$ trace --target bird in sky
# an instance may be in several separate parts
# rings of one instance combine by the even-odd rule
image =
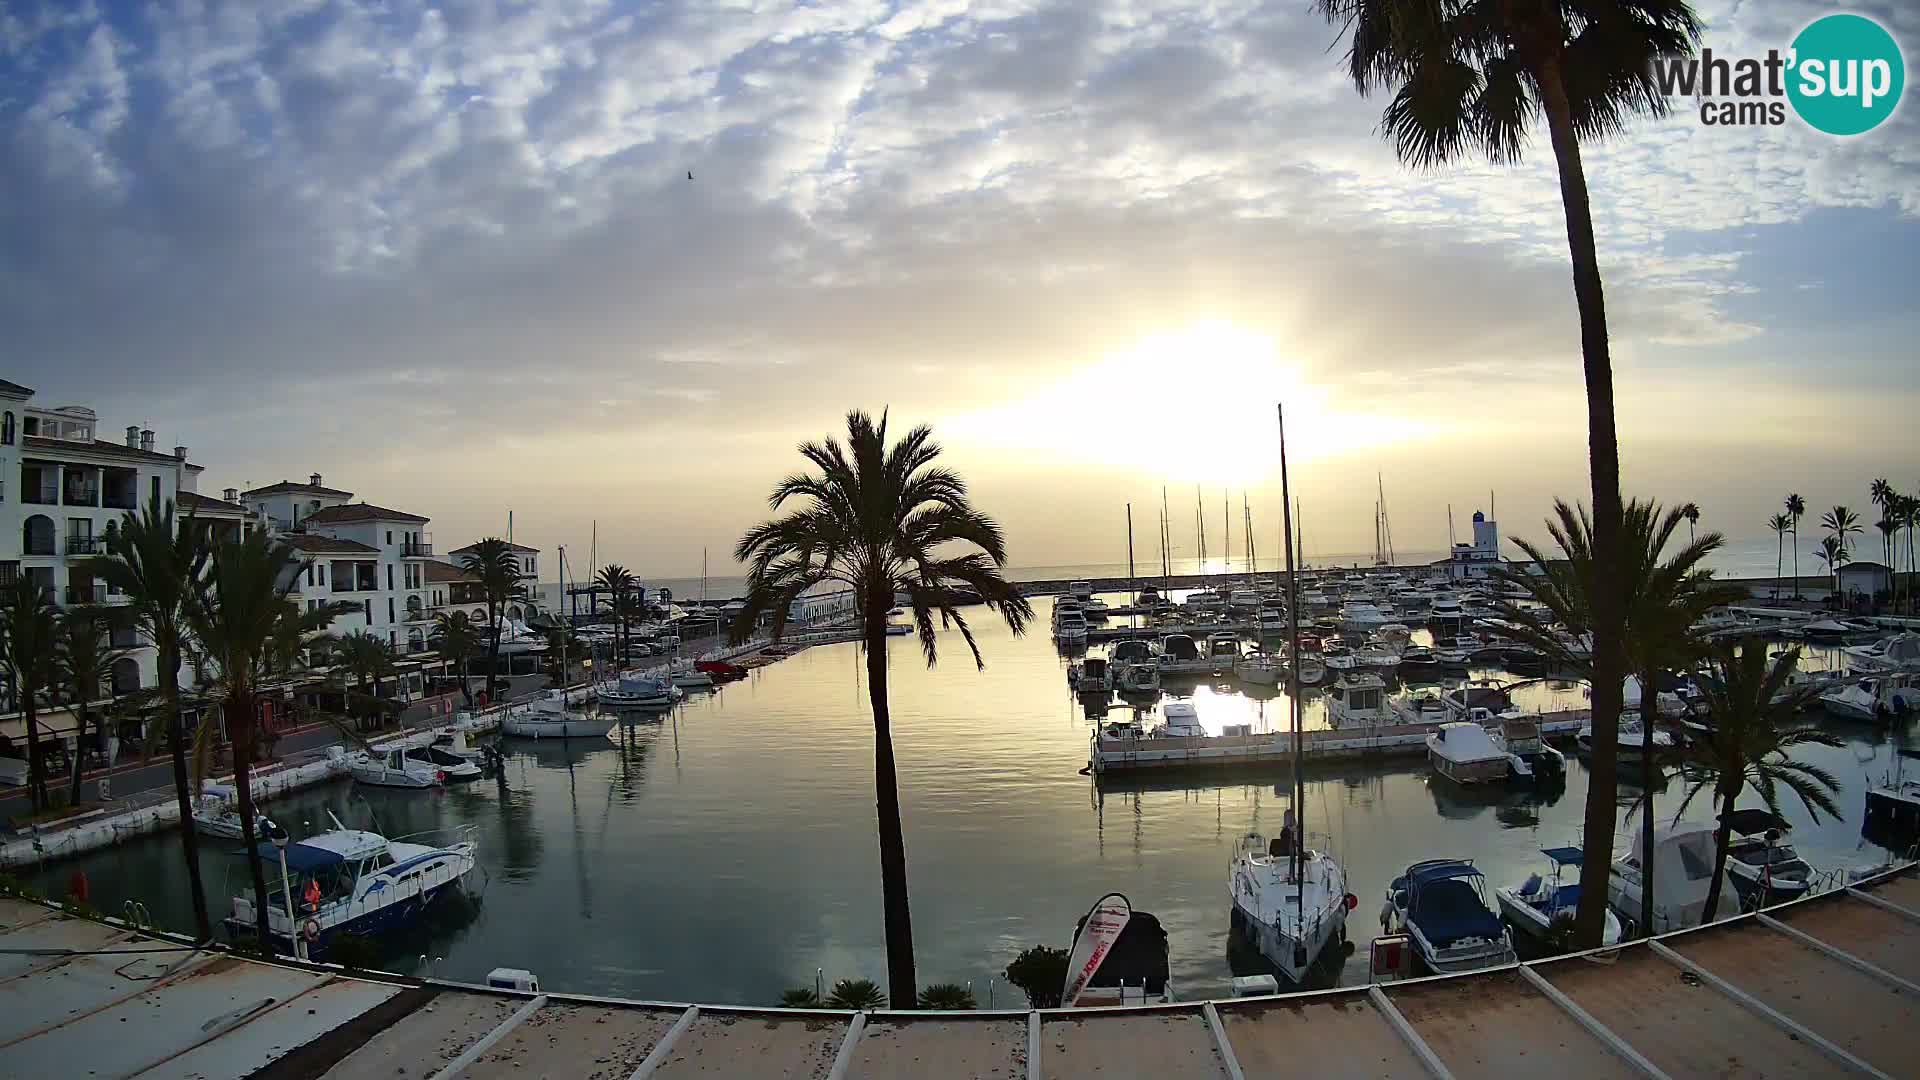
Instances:
[[[691,170],[687,171],[687,179],[690,181],[694,179],[693,174]]]

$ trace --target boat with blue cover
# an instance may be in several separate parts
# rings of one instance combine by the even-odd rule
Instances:
[[[1556,921],[1570,921],[1576,916],[1581,892],[1577,874],[1583,861],[1581,848],[1569,846],[1541,849],[1551,864],[1547,875],[1532,873],[1518,888],[1500,887],[1494,891],[1501,912],[1510,925],[1537,942],[1546,943]],[[1610,908],[1605,914],[1603,944],[1617,944],[1621,937],[1621,924]],[[1570,875],[1563,872],[1568,866],[1574,869]]]
[[[1484,875],[1469,860],[1435,859],[1414,863],[1388,886],[1381,918],[1384,933],[1404,933],[1411,939],[1414,953],[1428,974],[1449,974],[1513,963],[1516,959],[1510,932],[1487,900]]]

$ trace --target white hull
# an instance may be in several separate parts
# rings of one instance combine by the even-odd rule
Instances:
[[[1230,875],[1230,891],[1234,910],[1243,918],[1246,932],[1263,956],[1294,984],[1304,983],[1310,969],[1331,943],[1344,938],[1347,912],[1344,871],[1328,854],[1310,850],[1302,858],[1304,906],[1295,899],[1293,886],[1285,880],[1292,861],[1286,857],[1243,850],[1233,860]]]
[[[501,732],[507,736],[536,739],[604,737],[619,721],[613,717],[578,714],[559,716],[535,714],[505,717],[501,723]]]
[[[667,708],[674,704],[674,697],[667,694],[648,695],[624,694],[614,691],[596,691],[596,699],[601,705],[614,708],[644,709]]]
[[[1514,927],[1536,940],[1546,940],[1551,928],[1551,919],[1547,913],[1521,899],[1517,891],[1509,887],[1499,887],[1495,891],[1501,914]],[[1605,913],[1603,945],[1614,945],[1620,941],[1622,933],[1621,922],[1610,908]],[[1573,913],[1568,909],[1560,915],[1565,918]]]

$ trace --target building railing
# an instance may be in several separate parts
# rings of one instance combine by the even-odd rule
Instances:
[[[68,535],[65,542],[65,553],[70,556],[79,555],[94,555],[102,553],[105,547],[103,538],[96,536],[86,536]]]
[[[66,603],[70,605],[95,604],[105,603],[106,597],[106,587],[102,582],[82,585],[69,585],[65,590]]]
[[[65,492],[64,505],[95,507],[99,506],[99,499],[100,493],[98,488],[70,487]]]
[[[432,540],[420,540],[418,541],[403,541],[402,548],[402,557],[430,557],[434,554]]]
[[[58,488],[44,487],[38,489],[28,488],[23,489],[21,499],[23,503],[39,505],[58,505]]]
[[[137,491],[123,494],[109,490],[103,497],[102,504],[106,508],[126,510],[139,510]]]

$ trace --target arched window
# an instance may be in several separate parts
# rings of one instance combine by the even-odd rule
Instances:
[[[119,696],[134,693],[140,689],[140,675],[138,663],[132,658],[124,657],[113,662],[111,672],[114,696]]]
[[[15,414],[9,409],[0,418],[0,444],[11,445],[15,444]]]

